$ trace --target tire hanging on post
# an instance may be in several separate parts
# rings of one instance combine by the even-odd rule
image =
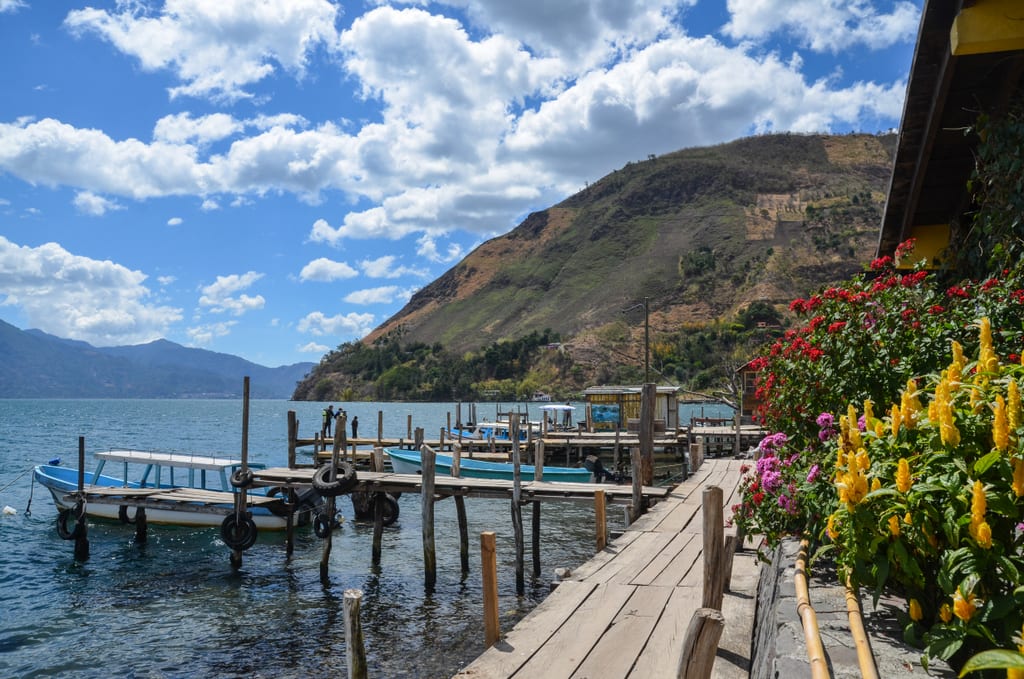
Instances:
[[[250,512],[245,512],[240,521],[234,513],[227,515],[221,525],[221,537],[225,544],[233,550],[240,551],[246,550],[254,545],[257,538],[258,530]]]
[[[312,486],[322,497],[336,497],[352,490],[358,483],[355,467],[350,462],[340,462],[337,467],[335,480],[330,482],[331,464],[326,464],[317,469],[312,478]]]

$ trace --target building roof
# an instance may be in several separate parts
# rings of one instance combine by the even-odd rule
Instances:
[[[973,151],[978,139],[965,133],[982,111],[997,115],[1006,110],[1012,94],[1024,84],[1024,49],[1020,48],[1019,35],[1024,28],[1024,4],[1016,0],[925,0],[907,91],[892,175],[877,250],[878,256],[891,255],[897,246],[912,235],[916,226],[950,224],[954,231],[971,204],[965,187],[974,166]],[[997,40],[987,38],[1007,28],[1016,38]],[[979,12],[988,24],[977,30]]]

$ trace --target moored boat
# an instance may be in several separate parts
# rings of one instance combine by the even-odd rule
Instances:
[[[514,475],[514,464],[491,462],[462,457],[460,461],[460,473],[462,477],[512,480]],[[413,474],[422,473],[422,461],[419,451],[393,448],[384,448],[391,462],[392,468],[396,473]],[[591,482],[591,471],[585,468],[559,467],[544,466],[542,470],[543,481],[585,483]],[[436,474],[451,475],[452,459],[450,455],[438,453],[435,459]],[[522,481],[534,481],[535,469],[533,465],[521,464],[520,470]]]
[[[227,511],[234,507],[233,499],[225,494],[238,492],[230,479],[241,471],[241,461],[232,459],[134,450],[115,450],[94,453],[97,463],[94,470],[85,474],[83,492],[114,493],[118,489],[124,489],[126,497],[144,497],[147,491],[186,489],[197,491],[185,499],[167,502],[165,507],[149,507],[146,512],[147,523],[186,526],[209,527],[222,526]],[[79,474],[77,469],[56,464],[45,464],[34,467],[34,479],[49,490],[58,510],[66,511],[75,508]],[[274,489],[254,488],[249,489],[253,501],[248,509],[257,528],[272,530],[285,530],[289,510],[283,498],[274,496]],[[86,515],[91,518],[127,521],[127,507],[116,503],[88,502],[85,506]],[[320,501],[319,495],[310,490],[300,495],[296,523],[308,523],[311,508]],[[103,473],[107,462],[121,464],[123,476],[119,477]],[[250,470],[262,466],[249,464]]]

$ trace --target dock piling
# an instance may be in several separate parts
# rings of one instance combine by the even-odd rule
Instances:
[[[468,523],[465,502],[465,498],[461,495],[455,495],[454,500],[455,500],[460,539],[460,564],[464,575],[469,572],[469,560]],[[459,478],[461,471],[461,444],[456,442],[453,446],[451,473],[452,477]]]
[[[724,529],[722,504],[724,494],[722,488],[717,486],[707,486],[702,493],[703,533],[703,557],[704,573],[702,607],[720,610],[722,605],[725,579],[724,564]]]
[[[76,515],[74,558],[78,561],[86,561],[89,557],[88,524],[87,520],[84,493],[85,459],[85,437],[80,435],[78,449],[78,490],[79,500],[75,507]]]
[[[680,662],[676,679],[710,679],[720,640],[725,624],[721,611],[713,608],[702,608],[695,611],[690,621],[684,641]]]
[[[517,420],[512,420],[510,428],[511,439],[513,443],[512,450],[513,472],[513,484],[511,509],[513,529],[515,541],[515,562],[516,590],[518,595],[522,596],[525,592],[524,563],[524,552],[525,548],[522,518],[520,449],[517,443],[519,434]]]
[[[382,538],[383,534],[385,494],[381,492],[378,492],[373,494],[374,502],[374,528],[372,542],[372,563],[376,566],[380,564],[382,552]],[[376,472],[383,472],[384,468],[383,455],[383,448],[378,445],[374,447],[371,457],[370,465],[372,470]]]
[[[363,596],[362,590],[356,589],[347,589],[344,593],[344,616],[346,647],[346,656],[348,675],[348,679],[366,679],[368,675],[365,649],[360,617],[361,600]]]
[[[498,602],[497,570],[496,551],[496,534],[492,531],[481,532],[481,549],[485,640],[485,645],[489,647],[495,644],[500,638]]]
[[[607,543],[606,499],[604,490],[600,489],[595,491],[594,497],[595,513],[596,535],[596,551],[600,552],[606,547]]]
[[[434,510],[435,466],[435,450],[423,444],[420,449],[421,453],[422,482],[421,493],[422,517],[422,531],[425,585],[427,592],[433,592],[436,584],[436,552],[434,528]],[[422,438],[422,429],[417,429],[417,436]]]

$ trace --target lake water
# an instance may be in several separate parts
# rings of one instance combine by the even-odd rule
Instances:
[[[531,578],[531,557],[527,547],[527,585],[524,597],[515,593],[514,548],[508,501],[468,499],[471,557],[469,575],[461,574],[454,502],[436,504],[437,583],[429,594],[423,584],[419,496],[402,495],[399,521],[385,530],[380,568],[371,564],[372,523],[356,522],[348,498],[338,498],[345,520],[334,536],[327,585],[319,581],[320,542],[309,528],[299,528],[293,557],[286,559],[282,535],[262,533],[256,545],[244,553],[241,570],[233,570],[218,531],[151,526],[147,544],[135,544],[132,527],[100,522],[89,525],[90,558],[81,564],[73,559],[73,542],[60,540],[55,528],[56,511],[47,490],[31,482],[31,467],[59,456],[65,465],[77,465],[78,436],[85,436],[87,467],[92,468],[91,452],[117,447],[239,457],[241,445],[241,400],[0,400],[0,504],[17,512],[0,515],[0,677],[276,677],[347,676],[343,624],[343,592],[350,587],[363,590],[362,620],[370,677],[448,677],[484,651],[478,533],[494,530],[498,541],[499,606],[502,630],[508,629],[545,598],[555,568],[576,566],[593,555],[593,510],[591,504],[551,503],[543,505],[541,577]],[[300,421],[300,436],[312,437],[325,404],[256,399],[250,403],[249,460],[278,467],[287,462],[287,412],[294,409]],[[359,415],[361,436],[375,435],[380,411],[385,437],[405,436],[409,417],[433,439],[455,404],[345,403],[349,417]],[[481,420],[495,412],[495,404],[478,404],[477,413]],[[622,528],[621,511],[609,512],[610,529]],[[704,406],[707,417],[723,416],[725,409]]]

